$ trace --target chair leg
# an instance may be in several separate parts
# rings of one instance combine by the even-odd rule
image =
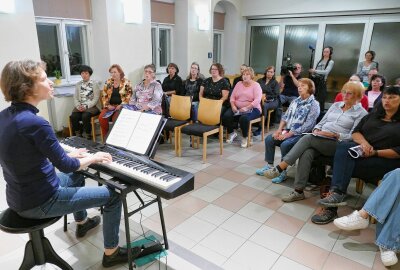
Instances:
[[[73,268],[66,262],[55,252],[48,239],[44,237],[43,239],[42,237],[42,242],[46,260],[46,262],[48,262],[57,266],[64,270],[73,270]]]
[[[267,125],[267,133],[269,133],[270,122],[271,118],[271,112],[272,114],[273,110],[268,110],[268,114]]]
[[[207,141],[208,135],[204,134],[203,135],[203,163],[206,163],[206,157],[207,145]]]
[[[220,126],[219,131],[219,135],[220,151],[220,155],[224,154],[223,153],[223,128],[224,127]]]
[[[70,118],[70,116],[68,116],[68,120],[69,134],[70,138],[72,135],[72,126]]]
[[[262,141],[264,141],[265,127],[265,118],[266,117],[262,116],[261,124],[262,130],[262,135],[261,133]]]
[[[181,147],[182,149],[181,144],[181,137],[182,135],[180,131],[179,131],[177,135],[178,138],[177,143],[178,144],[177,148],[178,152],[177,151],[178,157],[181,157]]]
[[[176,126],[174,129],[174,146],[175,154],[177,154],[177,142],[178,138],[177,137],[177,131],[178,133],[177,128]]]
[[[249,127],[247,139],[247,147],[248,147],[252,146],[250,145],[252,132],[252,124],[250,121],[249,126]]]
[[[357,179],[356,182],[356,192],[360,194],[362,194],[363,189],[364,185],[364,181],[360,179]]]
[[[91,119],[91,125],[92,131],[91,129],[92,134],[92,138],[93,142],[96,142],[96,134],[95,123],[95,119],[93,116]]]

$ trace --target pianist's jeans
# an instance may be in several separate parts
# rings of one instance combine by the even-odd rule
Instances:
[[[83,175],[75,173],[58,173],[57,175],[60,180],[60,185],[56,193],[40,206],[17,213],[26,218],[34,218],[39,219],[58,216],[62,216],[73,212],[75,221],[83,221],[87,216],[86,209],[94,207],[104,206],[103,211],[103,235],[105,248],[114,248],[118,246],[119,234],[119,228],[120,224],[122,203],[118,194],[106,186],[101,186],[85,187],[85,180]]]

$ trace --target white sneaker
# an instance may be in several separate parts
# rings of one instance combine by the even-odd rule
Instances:
[[[232,132],[231,134],[230,132],[228,139],[225,141],[229,144],[233,143],[234,139],[237,137],[237,133],[236,132]]]
[[[397,256],[395,252],[391,250],[387,250],[383,248],[380,247],[380,252],[381,260],[385,267],[386,266],[391,266],[397,264],[398,260]]]
[[[247,137],[243,137],[245,138],[242,138],[241,142],[241,146],[242,148],[246,148],[248,143],[247,141]]]
[[[367,228],[369,224],[369,220],[368,218],[366,219],[362,218],[357,210],[355,210],[352,214],[338,218],[334,219],[334,224],[339,228],[343,230],[352,230],[363,229]]]

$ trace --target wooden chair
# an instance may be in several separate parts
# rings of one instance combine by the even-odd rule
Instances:
[[[198,123],[193,123],[182,127],[178,133],[178,156],[181,157],[181,134],[183,133],[192,136],[192,141],[194,144],[194,136],[203,137],[203,162],[206,162],[207,140],[208,136],[214,134],[219,133],[220,153],[222,156],[223,148],[223,129],[220,118],[221,111],[222,105],[222,100],[214,100],[203,98],[201,98],[199,103],[198,118]]]
[[[174,140],[175,152],[178,156],[178,144],[177,142],[178,138],[178,134],[183,126],[188,125],[190,121],[191,113],[191,96],[186,96],[172,95],[171,100],[169,113],[170,117],[168,118],[163,131],[166,136],[168,131],[170,141],[172,136],[172,131],[174,131]]]
[[[100,130],[100,134],[96,134],[96,123],[98,123],[99,125],[98,115],[96,115],[91,117],[91,126],[92,138],[93,142],[96,142],[96,137],[97,135],[101,135],[101,138],[103,144],[103,137],[101,133],[101,127]],[[71,121],[69,116],[68,118],[69,136],[74,136],[74,134],[72,132],[72,126]]]
[[[269,111],[268,109],[267,115],[268,113],[267,118],[267,133],[269,133],[270,123],[271,119],[271,115],[274,111],[274,109],[270,109]]]
[[[261,103],[261,107],[262,109],[260,117],[257,118],[250,121],[249,123],[249,127],[247,139],[247,147],[250,147],[251,145],[252,127],[253,124],[256,123],[260,123],[262,129],[261,133],[262,141],[264,140],[264,136],[265,128],[264,124],[265,122],[265,118],[263,110],[263,106],[264,102],[262,99]]]

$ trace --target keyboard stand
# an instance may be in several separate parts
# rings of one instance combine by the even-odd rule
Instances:
[[[108,180],[101,177],[99,171],[94,174],[87,171],[78,171],[87,177],[92,179],[104,185],[107,185],[115,189],[120,195],[123,206],[126,238],[128,253],[128,258],[129,270],[133,270],[133,255],[131,251],[130,243],[131,243],[129,224],[129,217],[151,205],[157,202],[158,204],[164,243],[163,242],[164,248],[168,250],[169,246],[167,236],[161,198],[158,196],[154,199],[150,201],[145,203],[137,192],[137,187],[132,185],[121,182],[118,178],[114,177]],[[126,197],[131,192],[133,192],[139,200],[142,205],[129,213]]]

